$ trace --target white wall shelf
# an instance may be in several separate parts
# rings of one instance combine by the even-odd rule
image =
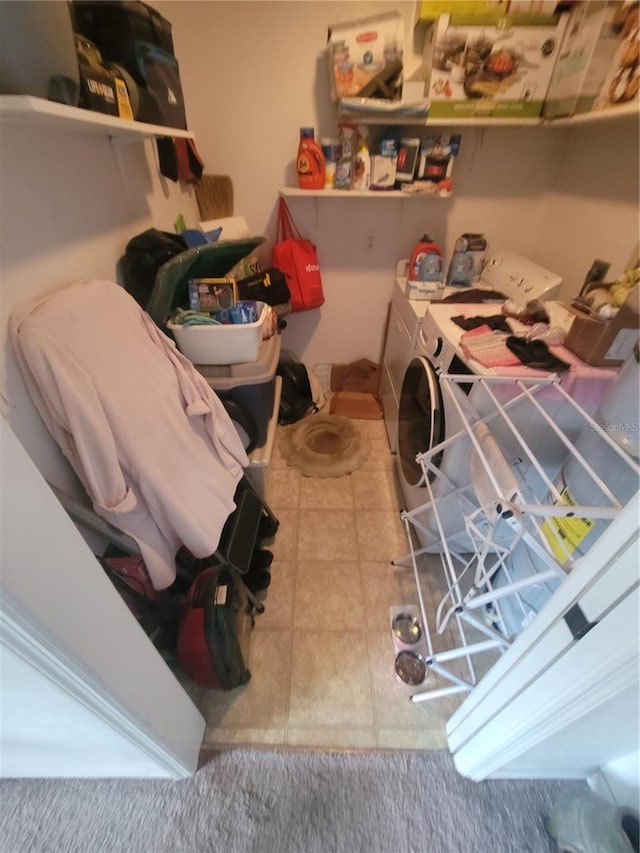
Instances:
[[[24,95],[1,95],[0,100],[0,120],[5,124],[16,121],[50,131],[57,130],[68,132],[124,138],[150,138],[155,137],[194,138],[192,131],[133,121],[105,114],[66,105],[40,98]]]
[[[562,117],[547,119],[543,117],[535,118],[519,118],[482,116],[451,118],[429,116],[425,118],[395,115],[388,113],[364,113],[340,112],[338,121],[358,125],[391,125],[421,127],[495,127],[570,126],[576,124],[598,124],[632,118],[638,119],[640,115],[640,102],[637,100],[632,103],[606,109],[579,114],[569,117]]]
[[[279,190],[281,197],[307,197],[338,198],[345,199],[349,198],[386,199],[427,199],[440,200],[453,197],[451,194],[444,196],[436,193],[418,192],[403,192],[399,190],[380,191],[372,190],[341,190],[331,189],[309,190],[292,187],[284,187]]]

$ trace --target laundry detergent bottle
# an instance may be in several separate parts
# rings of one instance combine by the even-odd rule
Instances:
[[[314,129],[306,127],[300,129],[300,138],[297,157],[297,164],[298,184],[300,188],[312,190],[325,188],[325,180],[326,164],[324,155],[321,146],[314,140]]]
[[[420,241],[415,246],[412,253],[409,264],[408,277],[411,281],[434,282],[442,281],[443,275],[443,264],[442,253],[439,245],[432,240],[428,234],[424,234]]]

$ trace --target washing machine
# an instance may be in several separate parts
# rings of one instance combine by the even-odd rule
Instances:
[[[391,452],[396,454],[398,441],[398,417],[400,393],[405,371],[415,349],[417,336],[431,301],[427,299],[416,299],[408,295],[407,272],[409,260],[405,259],[398,263],[392,297],[390,304],[386,336],[384,347],[379,393],[383,409],[383,415]],[[438,299],[461,289],[447,287],[437,293]]]
[[[429,493],[421,464],[416,457],[445,442],[462,429],[462,419],[456,406],[442,391],[441,374],[460,376],[545,377],[551,374],[525,367],[489,368],[466,356],[460,340],[464,330],[452,319],[457,316],[484,317],[501,314],[505,299],[497,299],[495,303],[465,304],[458,302],[431,303],[420,325],[401,385],[398,414],[396,463],[405,510],[413,511],[429,502]],[[543,301],[552,326],[568,329],[573,315],[563,304],[554,300],[561,285],[560,277],[512,253],[502,252],[489,259],[482,277],[483,286],[518,302],[524,292],[527,299]],[[593,368],[562,347],[553,352],[570,365],[570,369],[560,375],[562,388],[588,413],[594,412],[609,391],[618,373],[616,369]],[[513,408],[511,419],[532,450],[550,471],[561,467],[566,450],[561,442],[554,440],[541,420],[531,419],[529,408]],[[577,439],[583,423],[572,405],[558,395],[550,393],[542,398],[545,410],[570,438]],[[431,461],[444,475],[457,482],[468,463],[464,442],[453,442]],[[472,383],[460,382],[460,389],[467,395],[458,400],[469,421],[485,416],[490,410],[486,395]],[[492,434],[506,458],[510,459],[520,451],[508,428],[492,424]],[[501,401],[506,402],[519,392],[515,383],[504,383],[500,388]],[[530,327],[509,317],[509,325],[516,336],[524,336]],[[444,482],[442,478],[431,476],[431,486],[436,498]],[[459,528],[459,519],[451,518],[451,529]],[[426,514],[423,522],[436,536]],[[433,536],[421,537],[426,548]],[[439,543],[427,550],[439,550]]]
[[[544,300],[551,315],[552,325],[566,326],[571,314],[559,304],[550,301],[558,292],[562,282],[560,277],[524,258],[509,252],[499,252],[488,259],[481,277],[481,288],[497,293],[495,302],[468,305],[458,302],[430,303],[417,331],[401,384],[398,405],[397,440],[397,467],[404,503],[403,509],[414,510],[428,501],[428,494],[421,465],[415,457],[430,450],[458,431],[461,425],[458,413],[443,397],[439,379],[439,373],[458,375],[497,375],[496,368],[485,368],[478,361],[467,359],[459,341],[464,330],[451,319],[460,314],[468,316],[490,316],[500,313],[506,298],[521,301],[524,293],[527,301],[535,299]],[[458,468],[455,451],[441,455],[439,464]],[[515,334],[524,333],[528,326],[510,321]],[[470,384],[461,386],[466,393],[472,392]],[[510,373],[527,372],[527,367]]]

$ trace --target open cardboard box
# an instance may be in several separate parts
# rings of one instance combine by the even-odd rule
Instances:
[[[621,365],[631,353],[639,337],[639,314],[629,301],[621,306],[615,317],[607,321],[599,320],[572,306],[566,306],[574,316],[571,326],[564,343],[565,347],[589,365],[601,367],[616,367]]]
[[[330,413],[354,419],[382,419],[382,409],[377,395],[380,378],[380,365],[366,359],[361,359],[350,364],[336,364],[331,367],[330,389],[333,393],[330,404]]]

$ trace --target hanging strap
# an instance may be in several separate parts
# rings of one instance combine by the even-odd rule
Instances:
[[[302,239],[298,230],[294,223],[287,205],[284,199],[280,197],[277,226],[276,242],[281,242],[285,240],[292,239],[298,240]]]

